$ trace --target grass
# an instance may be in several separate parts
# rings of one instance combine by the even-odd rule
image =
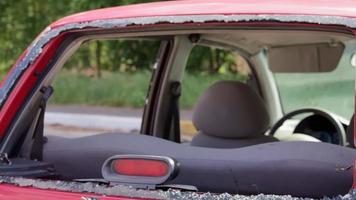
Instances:
[[[354,81],[353,72],[348,74],[297,74],[279,75],[276,79],[278,83],[282,102],[285,110],[287,112],[300,108],[311,107],[317,107],[325,109],[349,119],[350,119],[354,111]]]
[[[131,74],[121,73],[103,74],[103,77],[99,78],[94,78],[79,74],[63,71],[56,79],[53,85],[55,93],[50,99],[50,103],[55,104],[72,104],[97,105],[131,107],[143,107],[148,86],[148,82],[150,77],[150,72],[143,72]]]
[[[62,71],[55,81],[53,85],[55,93],[50,100],[50,104],[70,104],[93,105],[115,106],[122,107],[129,107],[138,108],[143,107],[147,91],[151,73],[147,71],[132,73],[104,73],[102,78],[94,78],[79,74],[67,71]],[[189,74],[187,73],[184,77],[182,88],[182,95],[180,101],[181,108],[186,109],[192,108],[197,99],[200,95],[208,86],[217,81],[222,79],[229,80],[243,80],[243,77],[236,75],[230,75]]]
[[[50,101],[53,104],[69,104],[92,105],[127,107],[139,108],[143,107],[150,78],[151,73],[147,71],[132,73],[103,73],[103,78],[93,78],[67,71],[62,71],[53,85],[55,92]],[[322,74],[299,74],[278,75],[277,79],[284,108],[287,112],[298,108],[307,107],[322,107],[348,118],[354,111],[354,86],[352,73],[344,74],[332,73],[328,75]],[[180,99],[180,106],[184,109],[191,109],[203,91],[210,85],[219,80],[243,80],[243,77],[229,74],[225,75],[218,74],[216,75],[198,73],[194,74],[186,73],[184,76],[182,88],[182,95]]]
[[[186,73],[184,76],[182,84],[182,95],[180,98],[180,106],[183,108],[188,109],[193,108],[197,100],[201,95],[209,86],[218,81],[225,80],[233,80],[244,81],[245,78],[242,76],[230,74],[218,74],[214,75],[208,74],[192,74]]]

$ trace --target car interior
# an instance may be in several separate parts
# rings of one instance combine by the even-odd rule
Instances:
[[[43,146],[43,161],[54,165],[56,179],[69,180],[102,179],[102,165],[106,159],[113,155],[140,154],[171,157],[179,163],[179,171],[175,177],[163,184],[194,186],[201,192],[244,194],[285,194],[301,197],[314,197],[333,196],[347,193],[352,186],[352,172],[349,168],[356,156],[354,141],[353,116],[350,122],[322,109],[316,108],[301,108],[295,112],[285,113],[282,108],[277,86],[273,78],[273,72],[325,72],[335,70],[340,60],[350,58],[344,54],[345,50],[355,49],[354,44],[355,38],[348,33],[322,30],[222,30],[178,31],[159,33],[171,39],[166,45],[162,45],[161,57],[165,62],[157,64],[165,68],[154,73],[161,73],[161,79],[154,79],[158,91],[150,96],[150,90],[148,97],[156,99],[146,105],[141,134],[109,133],[77,138],[68,138],[48,135]],[[230,80],[222,80],[213,84],[201,94],[193,110],[192,123],[197,130],[191,141],[182,142],[179,130],[179,118],[171,117],[179,108],[175,99],[180,98],[172,94],[173,85],[178,86],[184,79],[185,64],[192,49],[195,45],[208,46],[236,51],[248,61],[253,75],[253,83]],[[289,134],[283,135],[278,132],[285,122],[300,114],[310,114],[298,123]],[[53,76],[73,50],[66,50],[62,59],[55,64],[52,72]],[[323,131],[330,133],[330,138],[325,139],[317,134]],[[52,78],[48,78],[43,84],[50,85]],[[118,37],[114,34],[106,37]]]
[[[194,126],[199,130],[192,140],[190,145],[195,146],[217,148],[237,148],[277,141],[279,140],[272,136],[266,136],[265,133],[268,129],[270,120],[266,106],[261,98],[247,85],[243,83],[235,81],[222,81],[216,83],[209,88],[204,93],[199,99],[194,110],[193,119]]]

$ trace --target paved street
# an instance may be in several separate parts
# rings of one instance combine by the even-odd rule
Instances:
[[[97,134],[110,132],[125,133],[138,133],[140,129],[141,123],[142,110],[138,109],[124,108],[96,107],[88,106],[77,106],[73,105],[67,106],[55,106],[49,105],[45,115],[45,135],[57,135],[65,137],[80,137]],[[191,111],[183,111],[181,115],[183,119],[191,119]]]

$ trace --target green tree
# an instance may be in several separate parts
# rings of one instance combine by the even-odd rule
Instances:
[[[145,3],[157,0],[103,0],[99,1],[87,0],[23,0],[19,1],[7,0],[0,0],[0,25],[1,29],[0,36],[0,73],[2,74],[7,71],[24,50],[45,27],[54,21],[70,14],[88,10],[138,3]],[[71,68],[76,68],[79,70],[87,68],[94,68],[97,76],[100,76],[102,69],[112,71],[132,71],[148,69],[154,60],[147,58],[154,58],[156,51],[159,46],[159,42],[141,41],[119,41],[112,42],[101,41],[85,45],[77,52],[78,56],[74,57],[66,67]],[[189,59],[189,63],[188,70],[192,72],[201,71],[205,71],[211,73],[217,73],[222,66],[230,65],[229,54],[224,51],[200,47],[196,47],[193,54]]]

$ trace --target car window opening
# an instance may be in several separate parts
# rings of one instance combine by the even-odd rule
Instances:
[[[12,154],[1,154],[2,168],[8,168],[10,175],[50,179],[47,181],[16,178],[4,178],[3,183],[24,184],[40,188],[43,181],[55,189],[59,185],[51,180],[58,180],[64,191],[92,192],[97,194],[118,195],[113,189],[121,185],[132,186],[127,193],[140,191],[143,195],[151,195],[150,190],[166,190],[152,196],[165,198],[172,195],[171,189],[178,189],[189,195],[196,191],[203,192],[241,194],[276,193],[281,194],[285,189],[294,196],[309,197],[320,197],[324,194],[333,195],[348,192],[351,159],[355,154],[353,139],[353,120],[348,121],[354,114],[354,69],[350,61],[355,51],[354,39],[347,35],[331,32],[292,30],[254,30],[197,31],[187,34],[169,32],[168,36],[120,38],[109,37],[104,40],[86,40],[64,65],[52,84],[49,80],[34,99],[30,120],[26,120],[27,132],[16,135],[18,140],[13,143]],[[323,177],[338,183],[337,187],[315,184],[315,191],[300,184],[307,175],[312,183],[322,183]],[[272,179],[279,175],[275,182],[267,185],[265,179]],[[290,180],[291,187],[283,187],[285,180]],[[335,163],[340,164],[341,172],[336,173]],[[90,189],[86,190],[82,182],[90,183]],[[324,177],[316,176],[316,170]]]

